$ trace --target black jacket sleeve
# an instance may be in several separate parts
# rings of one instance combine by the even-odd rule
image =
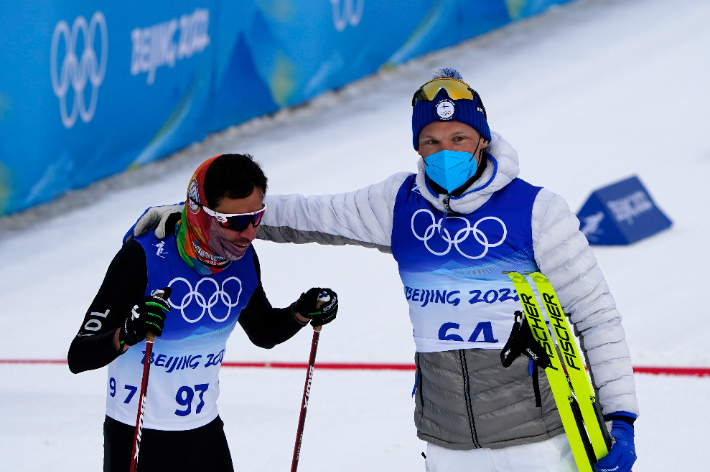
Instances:
[[[239,318],[239,322],[252,343],[260,347],[269,349],[289,339],[308,323],[302,323],[296,319],[291,310],[290,306],[286,308],[273,308],[264,291],[261,281],[260,265],[256,252],[252,245],[252,250],[259,283],[247,305],[242,311]]]
[[[115,348],[113,341],[114,332],[130,314],[131,308],[144,293],[147,286],[146,256],[142,247],[137,241],[129,241],[117,253],[110,265],[100,288],[97,294],[86,313],[80,330],[72,342],[68,354],[68,364],[71,372],[78,373],[88,370],[97,369],[107,365],[122,353]]]

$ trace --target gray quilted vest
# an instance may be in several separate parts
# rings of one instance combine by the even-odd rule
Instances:
[[[467,349],[428,353],[416,353],[417,385],[415,392],[415,422],[419,439],[450,449],[465,450],[480,448],[499,448],[542,441],[564,433],[563,427],[544,370],[536,366],[538,377],[529,374],[529,360],[521,355],[509,368],[501,366],[500,350]]]

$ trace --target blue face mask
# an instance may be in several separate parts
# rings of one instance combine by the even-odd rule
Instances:
[[[425,169],[426,175],[437,184],[446,190],[449,194],[460,187],[465,183],[476,173],[477,165],[474,155],[466,152],[443,150],[428,156],[424,159]]]

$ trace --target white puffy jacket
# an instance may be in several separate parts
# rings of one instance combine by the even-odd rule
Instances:
[[[533,246],[536,263],[555,288],[559,298],[581,338],[581,345],[586,354],[594,383],[598,391],[603,414],[623,411],[639,415],[630,356],[619,314],[613,297],[585,237],[579,230],[579,222],[563,198],[544,188],[538,194],[533,206],[532,217]],[[293,195],[267,195],[266,200],[269,210],[265,215],[258,238],[275,241],[299,243],[312,242],[334,245],[352,244],[377,248],[384,252],[390,252],[395,200],[402,183],[412,173],[403,172],[393,175],[384,181],[355,191],[333,195],[307,196]],[[451,211],[463,214],[472,213],[488,201],[492,194],[509,184],[519,173],[518,154],[498,133],[492,133],[492,140],[487,150],[498,162],[498,166],[489,165],[474,187],[493,178],[491,184],[480,190],[450,201]],[[424,180],[424,165],[420,159],[416,181],[422,195],[439,210],[444,211],[443,195],[431,195]]]

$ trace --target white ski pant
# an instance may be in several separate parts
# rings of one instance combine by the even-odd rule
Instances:
[[[450,450],[428,442],[426,454],[426,472],[578,472],[571,449],[564,433],[546,441],[496,449]]]

